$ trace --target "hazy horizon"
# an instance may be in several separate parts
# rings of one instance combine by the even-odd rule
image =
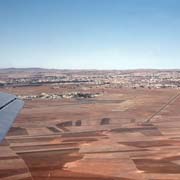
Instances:
[[[84,68],[85,69],[71,68],[68,69],[64,68],[51,68],[35,67],[8,67],[6,68],[0,68],[0,70],[13,69],[17,70],[20,69],[24,70],[29,69],[37,69],[52,70],[69,70],[69,71],[73,70],[71,71],[76,70],[74,71],[78,70],[82,71],[87,70],[94,71],[92,70],[97,71],[114,71],[112,70],[117,71],[144,71],[153,70],[151,71],[156,70],[154,71],[158,70],[157,71],[159,70],[166,71],[170,70],[169,71],[177,70],[180,71],[180,68],[138,68],[122,69],[99,69],[101,68],[97,69],[99,68],[94,69],[96,68],[92,69]]]
[[[56,69],[98,69],[106,70],[110,69],[120,70],[143,69],[180,69],[180,38],[179,34],[180,30],[180,1],[176,0],[128,0],[124,1],[120,0],[30,0],[20,0],[16,1],[10,0],[0,0],[0,22],[1,26],[0,31],[0,68],[25,68],[34,67]]]

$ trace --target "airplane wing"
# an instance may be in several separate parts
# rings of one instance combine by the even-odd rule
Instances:
[[[9,94],[4,93],[0,93],[0,143],[4,138],[12,125],[16,117],[22,108],[24,104],[24,102],[16,97],[16,96]]]

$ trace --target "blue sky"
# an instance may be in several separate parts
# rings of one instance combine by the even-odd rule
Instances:
[[[146,68],[180,68],[180,0],[0,0],[0,68],[15,67],[35,67],[50,68],[73,69],[123,69]]]

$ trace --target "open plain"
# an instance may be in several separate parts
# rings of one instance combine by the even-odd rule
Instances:
[[[180,106],[180,90],[171,88],[135,88],[114,88],[101,86],[94,88],[90,88],[85,85],[76,86],[71,84],[65,86],[61,86],[54,88],[50,85],[1,88],[1,91],[12,93],[23,96],[42,93],[47,94],[54,94],[74,91],[84,93],[93,93],[99,95],[91,98],[65,98],[57,99],[45,98],[26,99],[24,108],[9,132],[4,142],[0,147],[0,179],[5,180],[15,180],[19,179],[30,180],[30,179],[37,180],[180,180],[180,114],[179,108]]]

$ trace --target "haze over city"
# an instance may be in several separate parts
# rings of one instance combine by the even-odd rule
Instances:
[[[71,69],[133,69],[142,68],[151,69],[149,68],[161,69],[180,68],[180,50],[180,38],[179,34],[180,30],[180,1],[176,0],[96,0],[25,0],[20,0],[16,1],[10,0],[0,0],[0,51],[0,68],[19,67],[35,67],[48,68]]]

